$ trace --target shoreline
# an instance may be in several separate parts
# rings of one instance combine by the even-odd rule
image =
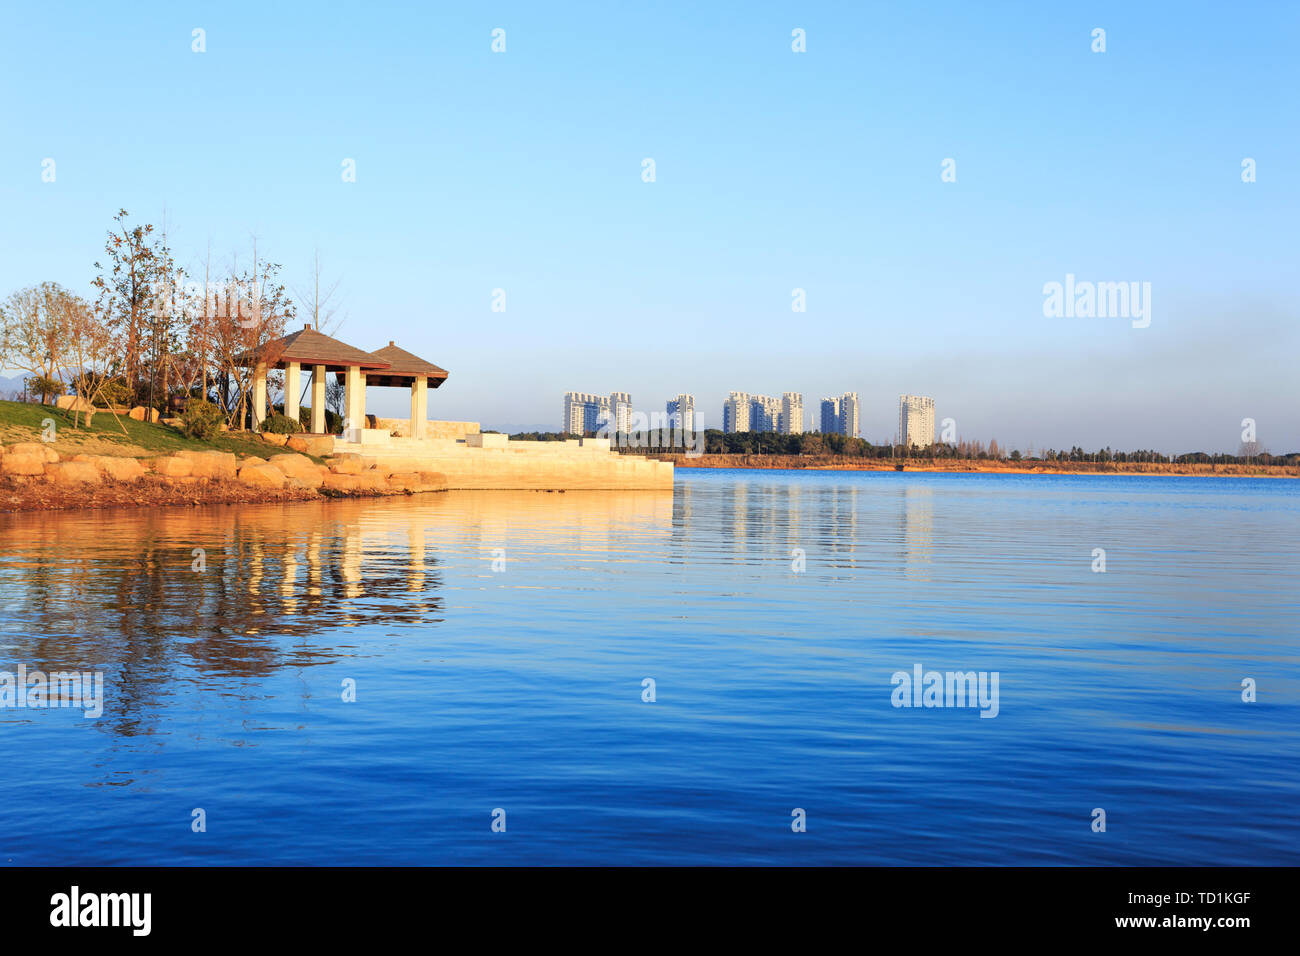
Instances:
[[[987,462],[961,460],[941,460],[907,459],[900,468],[890,459],[841,459],[822,457],[706,454],[696,458],[679,455],[655,455],[660,460],[671,461],[676,468],[689,469],[781,470],[798,471],[863,471],[928,473],[1025,475],[1030,476],[1128,476],[1175,477],[1300,478],[1300,466],[1190,463],[1172,464],[1145,462],[1064,462],[1059,465],[1043,461],[1032,461],[1018,464],[1007,461]]]
[[[94,487],[76,487],[36,481],[20,483],[11,478],[0,479],[0,515],[80,510],[90,511],[123,508],[192,508],[205,506],[309,502],[336,499],[379,498],[431,493],[446,490],[439,488],[416,490],[384,491],[369,489],[338,490],[325,488],[318,490],[303,487],[261,488],[239,482],[197,477],[189,482],[150,475],[135,481],[119,481],[106,478]]]

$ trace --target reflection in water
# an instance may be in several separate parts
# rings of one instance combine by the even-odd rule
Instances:
[[[1296,862],[1300,689],[1294,667],[1300,485],[1279,481],[683,471],[672,493],[463,493],[301,505],[0,517],[0,667],[103,671],[106,703],[98,720],[66,710],[0,709],[0,743],[18,758],[0,784],[0,860],[21,864],[448,863],[951,863],[954,840],[969,864],[1219,864]],[[894,709],[890,675],[918,665],[1001,674],[1000,716],[988,721],[964,709]],[[1091,840],[1086,817],[1099,785],[1124,821],[1105,841]],[[781,819],[794,801],[824,810],[795,848]],[[487,840],[489,809],[509,806],[515,840]],[[1101,545],[1113,556],[1110,575],[1092,574],[1088,554]],[[206,808],[212,832],[190,839],[190,810]],[[1241,677],[1259,680],[1261,704],[1240,703]],[[644,678],[657,680],[657,702],[642,701]],[[806,570],[792,568],[792,549],[806,551]]]
[[[930,580],[927,568],[932,559],[933,513],[933,491],[929,485],[909,485],[902,488],[902,506],[901,514],[903,541],[903,572],[906,577],[920,581]]]
[[[682,550],[726,548],[740,564],[763,565],[774,562],[789,567],[794,549],[802,549],[808,561],[824,568],[845,569],[856,567],[861,505],[858,488],[831,485],[804,486],[758,472],[749,473],[720,488],[709,488],[706,508],[719,510],[720,535],[711,522],[693,520],[699,513],[700,490],[687,483],[678,489],[673,525],[675,539]]]
[[[151,731],[140,718],[155,711],[174,686],[194,682],[235,690],[280,668],[307,668],[355,653],[336,649],[339,638],[370,627],[438,626],[445,615],[441,550],[506,551],[513,558],[525,558],[540,537],[581,552],[616,552],[632,544],[620,540],[620,529],[631,522],[667,535],[672,511],[672,493],[605,494],[589,492],[567,494],[487,492],[404,499],[163,510],[132,509],[14,516],[0,523],[0,591],[3,595],[5,659],[39,669],[103,671],[106,697],[103,724],[123,736]]]

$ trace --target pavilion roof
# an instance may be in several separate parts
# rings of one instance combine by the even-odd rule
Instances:
[[[367,372],[367,383],[375,385],[405,385],[421,377],[427,378],[429,387],[436,388],[442,384],[449,375],[448,371],[397,346],[391,340],[387,346],[369,353],[375,358],[387,364],[386,368],[376,372]]]
[[[269,367],[282,368],[292,361],[307,367],[321,365],[334,370],[350,367],[359,367],[365,370],[385,370],[390,366],[386,360],[323,334],[308,325],[301,330],[267,344],[258,351],[265,358]],[[248,365],[249,354],[238,356],[237,364]]]

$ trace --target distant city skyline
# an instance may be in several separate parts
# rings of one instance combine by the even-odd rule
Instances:
[[[215,267],[258,254],[280,264],[290,291],[310,290],[317,250],[343,339],[365,341],[371,327],[452,372],[430,400],[431,417],[492,422],[555,421],[555,397],[571,387],[655,397],[653,409],[688,389],[702,418],[713,419],[735,383],[772,383],[811,400],[846,387],[861,395],[861,436],[875,441],[894,434],[898,394],[936,395],[960,435],[1012,447],[1111,447],[1235,452],[1246,417],[1275,453],[1300,449],[1294,357],[1300,351],[1294,213],[1300,206],[1300,124],[1286,122],[1300,78],[1295,7],[1279,3],[1212,20],[1167,3],[1105,7],[1094,24],[1069,6],[1046,5],[999,17],[977,6],[939,3],[931,16],[849,4],[809,11],[759,4],[738,18],[672,2],[648,18],[636,9],[537,9],[510,1],[486,12],[452,5],[404,10],[396,34],[390,18],[309,18],[294,6],[230,4],[204,11],[205,53],[170,8],[146,0],[133,6],[79,8],[74,32],[37,5],[15,5],[0,36],[0,77],[14,91],[40,77],[38,96],[8,98],[0,178],[7,225],[0,240],[0,295],[49,279],[86,296],[116,211],[166,229],[178,261],[200,277],[209,249]],[[1045,286],[1138,284],[1144,325],[1099,309],[1045,309]],[[143,133],[109,106],[132,96],[134,79],[119,64],[147,59],[169,78],[150,88],[148,115],[189,118]],[[377,389],[366,400],[378,414],[401,415],[402,397]],[[350,50],[345,83],[323,49]],[[491,29],[509,31],[509,51],[493,54]],[[1107,27],[1107,52],[1091,51],[1091,29]],[[793,27],[806,29],[806,53],[791,52]],[[240,116],[213,133],[212,116]]]

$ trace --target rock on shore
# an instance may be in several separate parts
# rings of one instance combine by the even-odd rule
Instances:
[[[249,457],[239,461],[233,453],[218,451],[187,451],[145,459],[75,453],[59,454],[54,443],[24,442],[0,447],[0,511],[62,509],[66,508],[252,502],[407,494],[447,490],[446,476],[435,472],[394,472],[389,468],[344,459],[322,466],[298,451],[273,454],[267,459]],[[296,444],[309,454],[313,446],[306,440]]]

